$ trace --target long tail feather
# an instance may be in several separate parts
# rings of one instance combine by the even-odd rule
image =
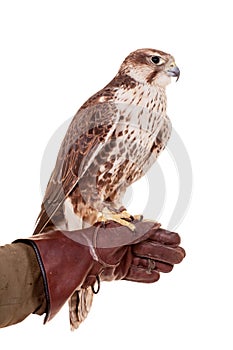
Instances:
[[[69,304],[70,324],[71,330],[73,331],[78,328],[81,323],[85,320],[88,315],[89,312],[92,305],[93,297],[93,292],[91,287],[87,287],[89,288],[76,290],[69,300]]]

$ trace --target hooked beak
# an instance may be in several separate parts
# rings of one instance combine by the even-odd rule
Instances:
[[[167,72],[168,76],[175,77],[177,77],[176,81],[178,81],[178,80],[180,76],[180,71],[178,67],[176,66],[171,67],[168,71],[167,69]]]

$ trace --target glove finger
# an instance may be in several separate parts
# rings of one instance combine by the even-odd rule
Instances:
[[[133,260],[132,264],[141,268],[143,268],[147,270],[147,271],[154,270],[159,271],[157,272],[167,273],[171,272],[173,268],[173,265],[167,263],[149,259],[145,259],[137,257],[136,256]]]
[[[159,228],[158,230],[151,230],[151,234],[149,238],[154,241],[167,245],[173,246],[176,247],[180,244],[181,240],[179,235],[175,232],[173,232],[163,229]]]
[[[185,252],[183,248],[179,247],[176,247],[176,248],[160,244],[153,241],[144,241],[144,242],[137,244],[133,247],[133,252],[136,256],[144,258],[148,258],[173,265],[181,262],[185,256]]]
[[[149,271],[146,269],[145,268],[132,265],[127,275],[124,279],[127,280],[136,282],[147,283],[151,283],[155,282],[159,280],[160,276],[159,272],[155,270]]]

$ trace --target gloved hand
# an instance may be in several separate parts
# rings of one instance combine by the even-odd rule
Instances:
[[[138,224],[136,234],[137,235],[127,230],[127,240],[133,239],[131,245],[121,246],[121,256],[119,260],[119,264],[113,264],[113,262],[116,252],[98,249],[99,259],[105,259],[106,266],[100,276],[103,281],[119,280],[121,279],[138,282],[151,283],[158,281],[160,276],[160,272],[167,273],[172,271],[174,264],[177,264],[181,262],[185,256],[185,250],[179,246],[180,242],[180,238],[177,233],[162,229],[158,223],[154,223],[151,227],[152,222],[149,222],[149,228],[147,232],[141,236],[142,230],[147,228]],[[109,223],[107,228],[116,227],[116,223]],[[115,266],[109,267],[108,268],[107,264]],[[144,226],[148,222],[143,222]],[[118,235],[118,239],[123,240],[121,238]],[[105,258],[101,256],[105,253]],[[117,241],[117,236],[114,237]],[[114,257],[110,254],[113,253]]]
[[[131,231],[126,227],[110,222],[103,227],[98,224],[92,227],[76,231],[52,231],[47,233],[34,236],[28,239],[18,240],[16,241],[29,244],[34,248],[41,270],[43,276],[47,306],[45,322],[53,318],[63,305],[77,288],[86,288],[93,285],[98,281],[109,281],[122,279],[140,282],[152,283],[158,280],[160,272],[170,272],[174,264],[180,263],[185,255],[185,251],[179,246],[180,239],[178,234],[161,229],[158,223],[146,221],[133,222],[136,228],[134,232]]]

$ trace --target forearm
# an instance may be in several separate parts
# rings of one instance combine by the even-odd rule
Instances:
[[[0,328],[15,324],[26,318],[29,314],[34,313],[43,314],[45,311],[46,305],[43,282],[39,266],[33,248],[22,243],[17,243],[15,244],[11,244],[0,247]]]

